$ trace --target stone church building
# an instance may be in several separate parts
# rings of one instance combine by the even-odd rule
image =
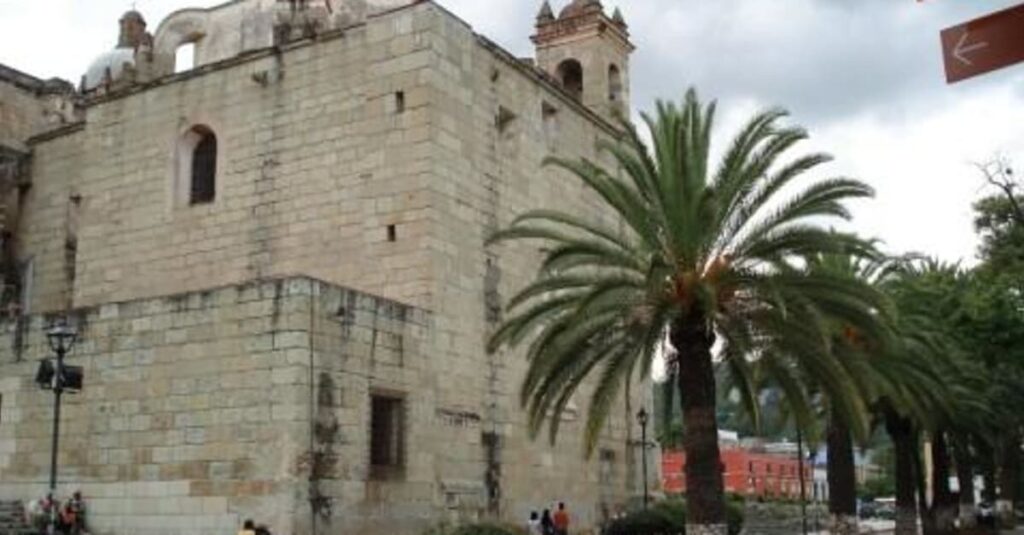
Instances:
[[[33,381],[41,360],[52,356],[44,330],[66,316],[79,333],[67,363],[84,368],[84,389],[64,396],[59,455],[60,497],[82,490],[95,532],[105,534],[224,535],[249,517],[281,534],[412,535],[440,522],[498,519],[521,524],[531,511],[565,500],[579,529],[592,527],[642,493],[637,409],[650,403],[646,381],[635,382],[611,418],[595,454],[584,457],[581,428],[589,397],[586,387],[565,413],[558,443],[528,437],[518,389],[527,364],[520,351],[488,355],[484,342],[503,316],[506,299],[536,273],[543,243],[487,246],[485,237],[528,209],[558,207],[596,218],[610,217],[575,178],[540,165],[548,154],[608,161],[594,143],[616,136],[615,114],[629,112],[630,35],[620,12],[609,13],[599,0],[574,0],[556,12],[545,2],[535,22],[535,59],[515,57],[430,0],[234,0],[211,9],[180,9],[152,29],[138,11],[123,15],[116,48],[100,55],[77,84],[45,80],[0,65],[0,500],[29,500],[45,494],[49,475],[53,397]]]

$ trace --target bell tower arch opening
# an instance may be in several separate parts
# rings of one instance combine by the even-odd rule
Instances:
[[[611,103],[614,104],[622,101],[622,75],[620,70],[617,65],[611,64],[608,69],[608,98]]]
[[[536,47],[536,64],[561,84],[566,91],[594,111],[608,119],[614,119],[621,113],[629,113],[629,58],[635,47],[630,40],[628,28],[620,10],[616,9],[611,15],[607,14],[600,0],[573,0],[556,15],[548,1],[544,2],[536,20],[536,33],[531,37]]]
[[[557,77],[563,88],[578,100],[582,100],[584,88],[584,76],[582,64],[578,61],[574,59],[568,59],[561,62],[556,69]]]

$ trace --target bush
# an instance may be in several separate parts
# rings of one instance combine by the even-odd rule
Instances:
[[[677,499],[669,499],[658,502],[653,505],[652,509],[659,512],[664,518],[676,526],[685,526],[687,513],[686,504],[684,500],[676,498]]]
[[[675,523],[669,515],[657,507],[644,511],[638,511],[612,521],[605,532],[605,535],[683,535],[685,531],[685,516],[683,524]]]
[[[637,511],[610,523],[604,535],[685,535],[686,511],[686,503],[680,499],[669,499],[654,504],[647,511]],[[742,530],[744,519],[744,504],[743,500],[730,499],[726,500],[726,513],[729,535],[738,535]]]
[[[745,520],[745,503],[742,498],[734,499],[729,498],[726,503],[726,513],[729,535],[737,535],[742,531]]]

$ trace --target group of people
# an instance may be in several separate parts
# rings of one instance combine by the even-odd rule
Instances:
[[[239,531],[238,535],[272,535],[267,526],[262,524],[256,525],[252,519],[248,519],[244,521],[241,531]]]
[[[527,530],[530,535],[568,535],[569,531],[570,518],[564,503],[558,503],[556,511],[552,514],[549,509],[544,509],[540,514],[536,511],[531,512],[527,525]]]
[[[26,523],[41,533],[48,532],[47,527],[51,524],[54,512],[56,512],[56,531],[66,535],[82,535],[87,533],[85,519],[86,506],[80,491],[75,491],[71,498],[62,504],[50,494],[43,498],[29,502],[26,508]]]

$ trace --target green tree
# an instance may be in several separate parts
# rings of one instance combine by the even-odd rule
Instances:
[[[897,534],[916,533],[919,515],[926,533],[947,533],[952,530],[957,508],[948,484],[951,467],[949,442],[957,429],[965,427],[958,421],[970,413],[977,419],[985,408],[967,375],[969,366],[962,353],[954,328],[955,320],[962,311],[963,273],[957,265],[946,265],[934,260],[917,260],[904,263],[883,285],[898,309],[897,323],[898,341],[878,364],[887,384],[886,393],[876,403],[878,414],[894,444],[897,506]],[[929,437],[933,471],[932,503],[925,503],[920,497],[925,495],[924,475],[920,470],[921,444],[925,434]]]
[[[993,441],[979,446],[994,453],[997,463],[985,462],[986,493],[990,498],[997,474],[993,473],[998,466],[1001,511],[1006,522],[1012,525],[1014,518],[1012,508],[1018,497],[1015,490],[1021,486],[1020,453],[1024,420],[1014,407],[1020,405],[1020,394],[1024,389],[1024,207],[1024,198],[1019,193],[1022,186],[1007,161],[998,160],[979,167],[988,183],[997,192],[975,203],[975,229],[982,239],[980,251],[981,265],[976,269],[964,319],[961,324],[961,335],[971,349],[972,356],[985,365],[990,374],[989,393],[995,411]]]
[[[682,405],[690,533],[725,533],[725,506],[717,434],[715,365],[712,348],[721,340],[723,364],[739,370],[748,367],[763,339],[785,340],[790,347],[808,346],[807,351],[793,352],[817,360],[816,372],[823,383],[844,389],[845,373],[828,352],[811,352],[810,347],[820,347],[825,326],[822,317],[844,317],[851,321],[870,320],[872,304],[866,301],[861,286],[826,274],[810,274],[793,266],[794,259],[863,246],[856,239],[836,235],[819,226],[824,219],[850,217],[844,201],[872,196],[872,190],[860,182],[843,178],[820,180],[797,188],[797,180],[830,158],[817,153],[782,162],[783,155],[808,135],[801,128],[779,125],[785,113],[774,109],[755,115],[734,139],[716,168],[709,166],[715,105],[703,106],[691,89],[681,106],[659,102],[655,116],[644,116],[653,144],[650,150],[633,126],[623,121],[621,142],[601,145],[617,164],[608,169],[589,161],[548,160],[583,181],[620,220],[612,225],[550,209],[523,213],[492,240],[540,239],[550,244],[536,279],[510,300],[510,314],[491,340],[490,350],[531,340],[527,348],[529,368],[520,392],[534,434],[548,421],[553,441],[561,419],[546,417],[559,413],[587,377],[597,375],[585,425],[586,443],[592,448],[623,383],[636,373],[646,375],[666,335],[673,349],[668,353]],[[757,401],[753,388],[744,388],[745,398],[752,407]]]

